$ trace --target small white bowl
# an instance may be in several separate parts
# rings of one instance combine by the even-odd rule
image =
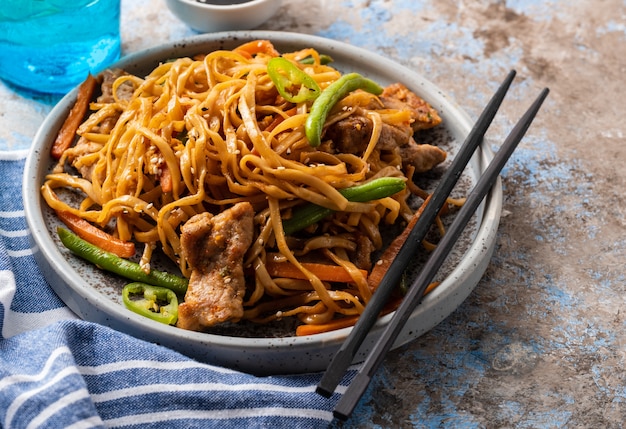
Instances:
[[[200,32],[213,32],[237,30],[246,30],[256,28],[273,16],[280,8],[281,0],[204,0],[207,2],[201,2],[197,0],[166,0],[167,6],[172,13],[193,29]]]

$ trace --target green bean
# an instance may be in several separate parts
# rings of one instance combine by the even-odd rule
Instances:
[[[406,185],[406,179],[403,177],[381,177],[355,186],[339,190],[340,193],[347,199],[352,202],[364,202],[376,200],[390,196],[405,189]]]
[[[350,93],[358,89],[377,95],[383,92],[383,88],[373,81],[364,77],[357,73],[350,73],[344,75],[321,92],[312,105],[305,124],[305,133],[310,145],[317,148],[321,143],[321,136],[326,119],[330,111],[336,103]]]
[[[356,186],[342,189],[338,191],[349,201],[354,202],[364,202],[371,201],[391,196],[405,189],[406,186],[404,178],[396,177],[381,177]],[[292,234],[320,221],[332,213],[332,209],[313,204],[308,204],[295,210],[292,217],[283,221],[283,229],[286,235]]]
[[[188,284],[188,280],[184,278],[171,274],[152,269],[149,274],[145,273],[139,264],[129,260],[121,258],[116,255],[101,249],[91,244],[64,228],[58,226],[57,231],[64,246],[78,256],[94,264],[107,271],[114,273],[131,280],[148,284],[167,288],[181,295],[186,292]]]

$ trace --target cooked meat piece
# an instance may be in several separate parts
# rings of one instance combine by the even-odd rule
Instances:
[[[107,69],[103,71],[98,75],[102,78],[101,91],[101,95],[96,99],[100,103],[112,103],[115,101],[113,95],[113,84],[116,79],[121,76],[127,74],[123,69]],[[134,86],[127,82],[120,85],[117,90],[117,95],[119,99],[127,100],[130,99],[134,91]]]
[[[102,79],[101,90],[101,95],[97,98],[97,102],[102,103],[114,103],[115,101],[113,94],[113,84],[118,77],[127,74],[123,69],[106,69],[99,75]],[[117,87],[117,98],[123,100],[128,100],[132,97],[135,87],[129,82],[125,82]],[[115,125],[120,115],[118,114],[105,119],[97,128],[99,132],[104,134],[109,133]]]
[[[323,149],[330,152],[347,153],[359,155],[363,153],[369,140],[373,125],[370,119],[362,115],[355,114],[339,121],[328,128],[325,133],[325,140],[331,140],[333,148]]]
[[[76,143],[75,146],[67,150],[68,159],[78,171],[82,177],[88,180],[92,181],[92,174],[96,164],[95,161],[88,165],[86,165],[80,162],[80,158],[84,156],[89,155],[102,149],[102,144],[89,141],[81,136]]]
[[[359,233],[356,238],[357,248],[353,255],[354,259],[354,264],[360,269],[370,271],[372,267],[371,253],[375,251],[375,247],[371,239],[367,235]]]
[[[377,146],[378,150],[398,151],[404,165],[413,165],[418,173],[428,171],[446,159],[447,153],[443,150],[435,146],[427,144],[417,144],[411,135],[407,136],[400,127],[384,124],[382,128]],[[371,121],[366,116],[351,116],[331,126],[327,133],[327,138],[332,141],[331,146],[325,143],[322,149],[330,152],[334,151],[359,155],[363,153],[369,141],[372,127]]]
[[[401,147],[411,142],[412,140],[412,132],[410,127],[406,127],[391,125],[383,123],[377,146],[381,150],[392,150],[396,147]]]
[[[417,144],[413,138],[414,131],[434,127],[440,123],[441,119],[436,111],[425,101],[401,84],[392,84],[385,89],[380,98],[381,103],[376,102],[362,108],[355,108],[353,114],[329,126],[325,132],[324,137],[326,141],[321,149],[330,152],[341,152],[359,155],[364,152],[371,137],[373,123],[366,115],[364,108],[371,110],[384,109],[393,109],[410,111],[412,122],[405,124],[391,124],[383,123],[380,136],[376,148],[381,151],[398,151],[402,159],[403,165],[414,165],[417,172],[424,172],[429,170],[446,159],[446,152],[435,146],[424,144]]]
[[[215,216],[205,213],[194,216],[183,225],[181,239],[182,253],[187,259],[192,270],[185,300],[179,307],[179,315],[177,326],[185,329],[199,331],[205,328],[227,321],[238,321],[243,315],[243,299],[245,292],[245,283],[243,267],[243,258],[253,239],[253,220],[254,212],[251,203],[242,202]]]
[[[328,128],[325,135],[327,139],[332,140],[335,150],[342,153],[361,154],[365,151],[367,145],[370,139],[373,127],[372,121],[366,116],[362,109],[356,108],[354,114],[340,121]],[[381,150],[390,150],[408,143],[413,133],[410,127],[405,128],[384,123],[383,124],[377,147]]]
[[[430,170],[445,160],[447,156],[446,152],[438,147],[428,144],[417,144],[412,138],[410,143],[399,148],[401,156],[405,163],[412,164],[415,168],[415,172],[420,173],[425,172]]]
[[[419,130],[431,128],[441,123],[441,118],[436,110],[430,106],[430,104],[415,94],[402,84],[396,83],[386,87],[380,97],[386,107],[400,109],[403,105],[408,106],[412,113],[411,116],[413,120],[411,125],[414,132]]]

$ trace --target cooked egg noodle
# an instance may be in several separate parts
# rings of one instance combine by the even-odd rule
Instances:
[[[220,50],[198,57],[177,59],[160,64],[145,78],[122,73],[113,84],[113,100],[92,102],[93,112],[80,127],[78,134],[83,145],[70,149],[42,186],[42,194],[49,206],[56,210],[67,210],[103,228],[111,229],[120,238],[145,243],[140,264],[149,271],[154,250],[157,246],[189,277],[192,269],[181,254],[180,227],[195,214],[209,210],[215,214],[241,201],[250,201],[256,210],[254,240],[245,258],[246,267],[253,267],[244,306],[244,319],[263,323],[289,316],[298,316],[303,323],[324,323],[336,317],[360,314],[371,295],[366,279],[348,255],[358,250],[354,239],[355,233],[367,235],[377,249],[383,246],[380,225],[410,218],[412,211],[406,201],[408,190],[392,197],[365,203],[348,202],[338,190],[376,177],[403,176],[401,159],[392,153],[382,153],[376,146],[383,123],[401,123],[408,120],[406,111],[367,110],[372,104],[381,105],[375,96],[357,91],[341,101],[328,118],[327,126],[362,110],[373,123],[373,132],[363,154],[329,153],[311,147],[305,137],[304,126],[310,103],[290,104],[278,95],[265,68],[271,56],[262,52],[248,58],[239,52]],[[337,211],[334,215],[306,233],[297,243],[282,232],[282,218],[289,217],[293,206],[312,203]],[[312,48],[282,55],[296,64],[298,59],[313,57],[313,64],[297,66],[313,77],[323,90],[342,74],[330,66],[320,64],[319,54]],[[349,284],[334,284],[321,280],[301,264],[302,258],[312,257],[344,267],[354,281]],[[271,278],[264,266],[269,254],[278,254],[305,274],[306,279]],[[82,202],[72,205],[56,194],[61,188],[69,188],[83,195]],[[171,176],[171,192],[162,192],[164,170]],[[117,91],[124,85],[133,87],[131,98],[121,98]],[[108,119],[115,120],[113,128],[102,134],[98,128]],[[66,168],[70,164],[80,172]]]

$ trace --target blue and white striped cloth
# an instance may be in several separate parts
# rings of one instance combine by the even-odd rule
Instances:
[[[316,428],[328,426],[332,420],[332,409],[340,395],[327,399],[314,393],[321,374],[258,377],[197,362],[166,348],[136,339],[103,326],[77,319],[46,283],[32,256],[21,196],[21,185],[26,151],[0,152],[0,290],[0,426],[6,428],[68,428],[115,427],[134,428],[166,427],[239,428],[243,427],[298,428]]]

